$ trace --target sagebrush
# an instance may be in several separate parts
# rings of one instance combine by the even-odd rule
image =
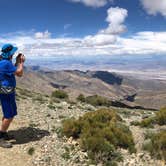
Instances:
[[[76,139],[79,139],[80,145],[84,150],[88,152],[89,158],[90,158],[94,161],[99,162],[103,162],[103,163],[111,161],[118,161],[122,159],[120,154],[117,151],[118,148],[123,148],[128,149],[131,153],[136,151],[135,150],[134,143],[131,131],[129,129],[127,126],[123,124],[123,120],[122,119],[116,112],[116,111],[108,109],[99,109],[99,110],[92,112],[88,112],[78,119],[73,118],[66,120],[63,121],[63,133],[68,137],[72,137]]]

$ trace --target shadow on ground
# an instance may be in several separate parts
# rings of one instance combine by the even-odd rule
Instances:
[[[46,136],[48,136],[51,134],[46,130],[42,130],[38,128],[28,127],[23,127],[17,130],[13,130],[9,131],[9,135],[13,135],[15,139],[15,143],[14,141],[13,144],[23,144],[31,142],[40,140],[41,139]]]

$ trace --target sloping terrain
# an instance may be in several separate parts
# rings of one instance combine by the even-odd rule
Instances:
[[[38,68],[32,67],[34,68],[26,68],[24,78],[18,78],[18,85],[23,88],[24,88],[38,92],[42,92],[48,94],[49,94],[55,89],[62,89],[68,92],[73,100],[81,93],[85,95],[85,96],[98,94],[109,98],[114,101],[120,101],[132,106],[141,106],[147,108],[151,108],[158,109],[166,105],[166,82],[158,80],[140,80],[135,77],[123,76],[112,73],[105,71],[87,71],[85,72],[76,70],[54,71],[45,71]]]
[[[19,114],[12,124],[9,133],[15,136],[15,140],[13,140],[13,148],[7,149],[0,148],[1,152],[0,159],[0,165],[21,166],[77,166],[86,166],[88,162],[87,153],[79,148],[78,143],[71,138],[68,139],[64,137],[62,139],[59,134],[60,134],[61,121],[65,119],[73,116],[76,118],[90,111],[96,110],[97,108],[86,104],[80,103],[75,103],[67,101],[51,102],[50,97],[45,95],[27,91],[19,88],[17,91],[17,96],[18,110]],[[129,154],[126,150],[122,149],[121,150],[124,157],[124,161],[118,164],[121,166],[125,166],[129,165],[136,166],[140,165],[141,166],[161,166],[165,164],[162,161],[151,158],[149,154],[141,149],[142,144],[144,141],[144,137],[145,129],[142,129],[137,126],[130,126],[135,142],[137,150],[137,153],[133,154]],[[132,110],[120,108],[116,110],[125,121],[127,125],[130,125],[130,122],[134,120],[141,120],[143,116],[150,115],[154,113],[153,111],[137,110]]]

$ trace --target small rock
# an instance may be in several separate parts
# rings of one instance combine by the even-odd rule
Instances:
[[[138,153],[138,157],[140,158],[144,157],[144,153]]]

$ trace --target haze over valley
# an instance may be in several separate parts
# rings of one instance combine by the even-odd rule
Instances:
[[[154,56],[146,55],[128,55],[124,56],[120,55],[112,56],[100,56],[102,55],[94,56],[67,56],[61,55],[63,56],[46,57],[42,57],[42,56],[37,58],[27,59],[28,63],[27,61],[28,66],[37,66],[41,68],[41,69],[54,70],[80,70],[84,71],[89,70],[101,70],[113,72],[118,73],[122,75],[129,75],[138,78],[138,77],[142,79],[152,79],[166,80],[166,56],[164,55],[152,55]]]

